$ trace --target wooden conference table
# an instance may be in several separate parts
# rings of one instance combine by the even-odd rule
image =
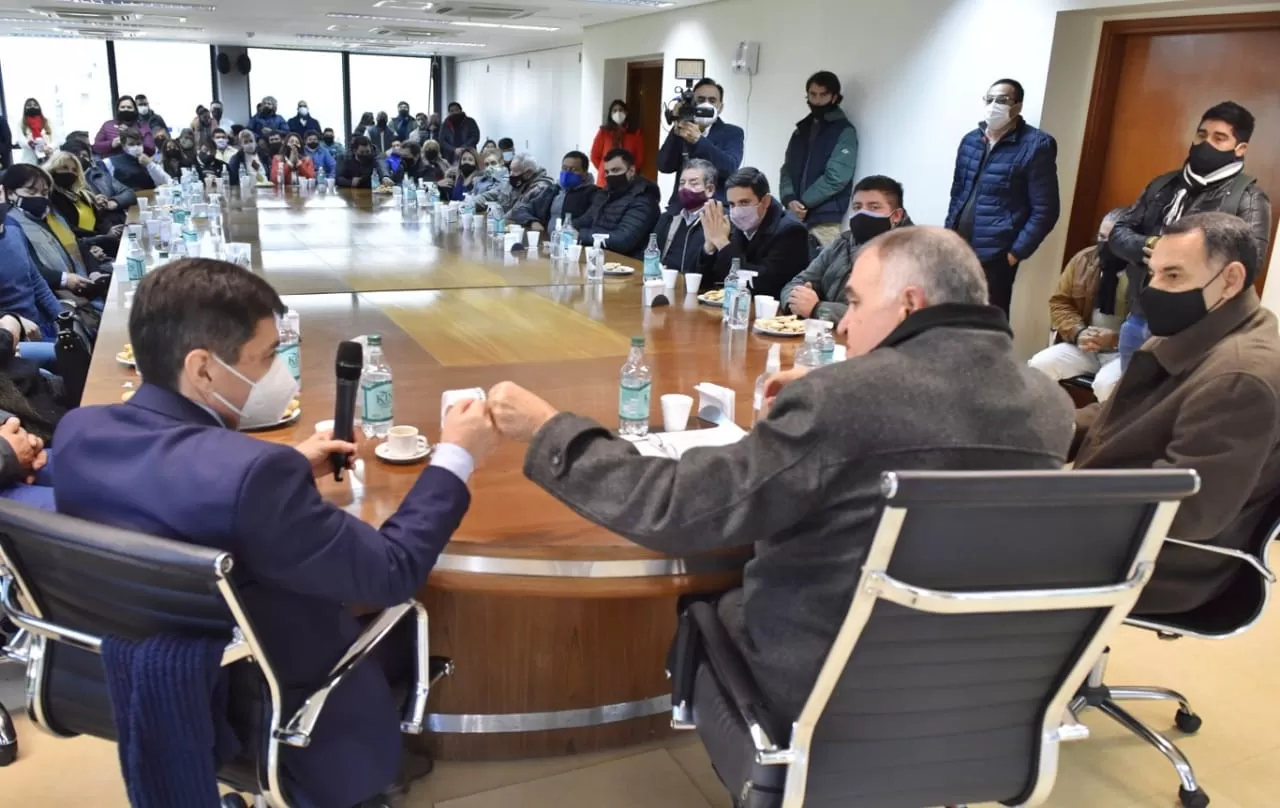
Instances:
[[[646,310],[638,276],[587,285],[581,267],[560,268],[544,257],[506,256],[483,235],[438,226],[426,215],[405,219],[392,200],[361,191],[317,195],[261,189],[242,195],[233,188],[224,213],[226,241],[253,244],[253,265],[301,316],[302,415],[297,424],[263,434],[263,438],[296,444],[334,412],[333,360],[337,342],[362,334],[380,333],[394,377],[395,421],[419,426],[433,442],[439,435],[441,392],[515,380],[554,404],[616,427],[619,374],[633,335],[644,334],[654,381],[653,424],[660,425],[659,394],[690,391],[706,380],[736,389],[739,424],[750,423],[752,387],[772,339],[722,329],[719,310],[700,306],[680,288],[671,306]],[[420,594],[431,615],[431,653],[453,657],[457,672],[432,689],[429,744],[441,759],[500,759],[566,754],[638,743],[667,731],[670,701],[663,660],[674,631],[678,595],[726,589],[740,580],[743,552],[679,559],[652,553],[582,519],[523,477],[524,446],[505,442],[474,475],[470,510]],[[340,484],[327,477],[318,483],[325,497],[374,526],[391,516],[423,467],[393,467],[375,459],[371,442],[364,445],[356,473]],[[139,379],[113,357],[128,341],[125,297],[116,286],[107,304],[83,403],[114,403]],[[785,341],[784,363],[789,364],[796,341]]]

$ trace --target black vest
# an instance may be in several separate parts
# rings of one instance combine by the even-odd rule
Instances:
[[[114,172],[114,177],[123,184],[134,190],[151,190],[155,188],[155,183],[146,167],[141,164],[138,159],[127,154],[121,153],[110,158]]]

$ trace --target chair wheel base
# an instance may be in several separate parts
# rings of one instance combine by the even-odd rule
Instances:
[[[234,793],[230,793],[223,796],[220,801],[220,808],[249,808],[248,804],[242,796]]]
[[[1175,716],[1175,724],[1180,731],[1186,734],[1193,734],[1199,731],[1202,725],[1202,721],[1201,717],[1193,713],[1179,709]]]
[[[1179,788],[1179,799],[1183,808],[1206,808],[1210,803],[1210,798],[1203,790],[1189,791],[1184,787]]]
[[[8,766],[14,762],[18,756],[18,743],[15,741],[11,743],[0,744],[0,767]]]

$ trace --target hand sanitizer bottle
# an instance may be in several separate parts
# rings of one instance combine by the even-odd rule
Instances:
[[[767,358],[765,370],[757,379],[755,383],[753,402],[753,425],[762,419],[765,402],[765,390],[767,380],[773,375],[780,372],[781,366],[780,352],[781,346],[778,342],[770,346]]]

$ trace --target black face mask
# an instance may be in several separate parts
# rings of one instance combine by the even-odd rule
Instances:
[[[606,187],[610,194],[617,194],[628,189],[631,184],[631,179],[625,174],[620,175],[608,175],[606,178]]]
[[[435,149],[429,149],[424,152],[426,159],[433,161],[439,159],[440,155],[439,150]]]
[[[315,142],[307,141],[306,148],[313,151],[319,147],[319,143]]]
[[[25,109],[25,114],[29,116],[41,116],[41,109],[38,107],[29,107]]]
[[[81,158],[80,163],[83,170],[87,171],[92,168],[92,161],[88,158]]]
[[[408,109],[399,109],[399,117],[406,118],[410,117]]]
[[[893,226],[891,216],[879,216],[860,211],[850,218],[850,231],[856,244],[860,245],[865,244],[880,235],[891,230]]]
[[[267,152],[272,155],[280,153],[282,149],[282,144],[278,143],[274,143],[268,142],[267,148]]]
[[[459,170],[463,177],[469,177],[477,171],[477,166],[473,164],[460,164]]]
[[[72,189],[76,183],[76,174],[68,172],[57,172],[52,175],[55,184],[60,188],[67,190]]]
[[[377,121],[377,126],[381,128],[385,128],[387,124],[387,117],[379,117]]]
[[[49,209],[49,199],[45,197],[22,197],[17,200],[17,206],[32,217],[39,220],[45,218]]]
[[[448,117],[456,122],[460,121],[465,117],[465,113],[461,111],[455,113],[451,113]]]
[[[331,145],[335,142],[335,136],[325,136],[324,141],[326,144]]]
[[[1209,310],[1205,303],[1203,290],[1225,272],[1225,266],[1205,286],[1179,292],[1170,292],[1147,286],[1140,294],[1140,300],[1150,330],[1153,335],[1161,337],[1173,336],[1193,326],[1207,315]]]
[[[117,116],[117,120],[124,123],[132,123],[137,121],[138,115],[136,111],[132,110],[119,110]]]
[[[811,103],[808,104],[811,114],[816,118],[821,118],[832,105],[831,104],[821,105],[815,105]]]
[[[1190,148],[1187,164],[1192,172],[1201,177],[1205,177],[1241,159],[1236,156],[1233,150],[1220,150],[1211,145],[1208,140],[1194,145]]]
[[[214,108],[211,112],[212,117],[221,119],[222,114],[222,110],[219,108]]]

